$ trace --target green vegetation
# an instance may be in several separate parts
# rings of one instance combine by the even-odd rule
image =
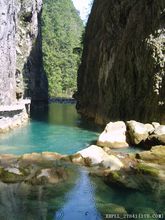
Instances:
[[[43,56],[44,68],[48,78],[49,90],[49,97],[66,96],[71,96],[76,89],[77,71],[80,60],[81,52],[82,50],[80,44],[82,32],[84,28],[83,23],[80,18],[71,0],[44,0],[43,10],[42,15],[42,32],[43,52]]]
[[[137,168],[138,172],[142,173],[143,174],[147,174],[153,176],[158,176],[159,174],[159,170],[146,164],[140,163],[138,165],[137,163]]]

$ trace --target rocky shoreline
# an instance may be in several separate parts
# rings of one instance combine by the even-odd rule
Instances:
[[[128,153],[116,152],[112,150],[106,139],[106,146],[102,146],[92,145],[72,155],[63,155],[56,153],[48,152],[25,154],[20,156],[5,154],[0,154],[0,179],[2,182],[9,183],[23,182],[36,185],[51,184],[55,184],[67,180],[68,174],[69,176],[68,170],[72,166],[84,166],[88,168],[91,175],[98,176],[102,178],[108,185],[115,185],[123,188],[136,189],[142,191],[150,191],[156,193],[165,193],[165,189],[164,185],[165,179],[165,144],[163,145],[152,146],[149,150],[145,150],[137,153]],[[142,132],[140,137],[143,137],[142,141],[146,140],[151,135],[158,130],[161,131],[160,136],[164,135],[164,126],[162,125],[155,124],[156,128],[148,136],[144,136]],[[145,128],[146,125],[133,121],[128,123],[129,129],[131,124],[140,126],[140,128]],[[116,122],[114,123],[108,123],[104,132],[106,131],[117,123],[124,126],[123,122]],[[133,137],[137,137],[137,130],[135,125],[134,132],[130,133],[135,135]],[[148,124],[146,128],[152,128]],[[100,136],[97,143],[100,143]],[[142,129],[138,130],[138,131],[142,131]],[[135,140],[141,140],[136,138]],[[109,135],[111,135],[110,131]]]
[[[29,118],[30,108],[30,100],[26,99],[28,100],[23,100],[15,104],[8,106],[1,106],[0,109],[0,135],[8,132],[16,128],[20,127],[28,122]]]
[[[137,146],[142,148],[143,149],[149,149],[153,146],[160,145],[165,145],[165,125],[161,125],[157,122],[155,122],[144,124],[133,120],[125,122],[121,121],[113,122],[108,123],[105,129],[99,137],[97,143],[97,145],[103,147],[112,149],[117,148],[123,148],[131,146]]]
[[[98,146],[93,145],[72,155],[62,155],[55,153],[48,152],[25,154],[20,156],[5,154],[0,154],[0,180],[5,183],[12,183],[23,182],[35,185],[56,184],[62,181],[66,181],[69,175],[69,171],[73,165],[78,166],[80,165],[89,168],[90,175],[98,176],[104,179],[107,184],[128,188],[137,189],[141,191],[151,191],[155,193],[165,192],[164,182],[165,180],[165,146],[155,146],[149,151],[143,151],[139,153],[131,154],[116,153],[112,151],[108,153]]]

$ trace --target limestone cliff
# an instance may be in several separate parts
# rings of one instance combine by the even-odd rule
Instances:
[[[0,105],[10,105],[16,102],[16,100],[28,96],[32,98],[32,100],[43,100],[47,99],[47,81],[44,75],[42,67],[41,34],[40,17],[42,5],[42,0],[0,0]]]
[[[103,124],[110,120],[124,119],[136,119],[142,121],[159,120],[159,116],[160,110],[164,109],[165,103],[165,74],[164,70],[165,64],[165,0],[146,0],[142,1],[136,0],[95,0],[92,9],[87,25],[84,41],[84,49],[81,64],[78,75],[78,91],[76,95],[78,101],[77,106],[78,111],[84,115],[93,119],[97,122]]]

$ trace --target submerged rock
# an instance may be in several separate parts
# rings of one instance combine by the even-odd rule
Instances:
[[[123,167],[121,170],[107,173],[106,177],[105,179],[107,183],[127,188],[137,189],[141,191],[147,191],[165,195],[165,184],[164,186],[165,178],[165,147],[163,146],[152,147],[151,151],[139,152],[141,153],[136,154],[136,159],[132,158],[133,162],[135,163],[130,163],[129,167]]]
[[[37,185],[52,184],[56,184],[64,181],[68,179],[72,176],[75,169],[75,165],[69,164],[61,159],[66,157],[57,153],[54,153],[44,152],[42,153],[38,153],[26,154],[21,156],[9,155],[0,155],[0,179],[2,182],[9,183],[25,182],[30,184]]]
[[[119,219],[124,217],[124,214],[128,214],[127,213],[126,209],[122,206],[112,203],[98,203],[98,205],[97,205],[99,210],[104,218],[107,219],[105,218],[110,219],[115,219],[113,218]],[[113,214],[113,216],[111,215],[110,214]],[[109,218],[108,216],[109,215]]]
[[[126,140],[126,126],[124,122],[123,121],[119,121],[117,122],[112,122],[108,123],[105,129],[101,134],[98,139],[97,144],[98,145],[103,147],[116,148],[122,148],[127,147],[129,146]]]
[[[51,167],[53,168],[49,168],[41,169],[39,174],[35,176],[32,180],[32,183],[35,184],[56,184],[60,182],[64,181],[68,179],[68,176],[69,172],[65,169],[62,167],[57,168],[55,167]]]
[[[146,207],[135,207],[131,209],[130,208],[129,213],[135,216],[137,220],[145,219],[152,220],[158,219],[158,217],[157,219],[158,215],[152,208]]]

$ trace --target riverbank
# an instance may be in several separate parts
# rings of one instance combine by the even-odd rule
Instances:
[[[47,208],[40,207],[41,210],[47,210],[47,214],[54,212],[54,216],[64,215],[67,220],[67,216],[81,216],[81,220],[85,219],[86,214],[93,217],[98,214],[98,219],[103,219],[107,213],[119,214],[123,216],[127,214],[134,213],[139,210],[144,213],[148,212],[157,213],[160,209],[160,213],[164,213],[161,202],[165,195],[165,187],[164,189],[165,177],[164,167],[165,161],[165,145],[154,146],[147,150],[141,146],[141,150],[134,153],[124,153],[124,149],[135,149],[139,145],[133,146],[124,146],[127,148],[123,148],[112,149],[111,145],[102,146],[97,146],[98,141],[102,135],[101,133],[98,139],[96,135],[94,145],[84,145],[84,149],[77,150],[70,154],[65,154],[67,147],[65,147],[65,152],[60,154],[55,152],[55,147],[53,152],[32,153],[19,155],[3,154],[0,155],[0,176],[1,186],[5,184],[6,189],[11,188],[13,190],[11,186],[17,186],[17,190],[13,194],[26,203],[27,197],[23,193],[23,198],[19,195],[21,189],[29,189],[28,196],[37,189],[36,196],[33,200],[34,204],[38,204],[39,197],[39,204],[45,203],[49,197],[47,204]],[[119,138],[122,130],[118,128],[115,134],[114,125],[125,123],[111,122],[102,133],[108,132],[106,136]],[[80,201],[83,207],[75,207],[74,212],[70,212],[69,207],[75,206],[76,199]],[[53,126],[53,145],[58,145],[54,135],[55,128]],[[87,181],[87,185],[82,183],[87,188],[83,189],[81,187],[81,181]],[[92,198],[91,204],[91,208],[84,205]],[[37,129],[32,129],[33,133],[36,130],[40,140],[45,131],[40,136]],[[150,202],[143,204],[143,202],[147,197]],[[67,144],[70,136],[66,133],[63,135],[67,137]],[[56,206],[52,209],[52,200],[57,201],[53,203]],[[62,189],[57,191],[53,196],[54,189]],[[0,200],[5,197],[0,193]],[[55,115],[50,110],[50,116]],[[71,124],[67,123],[67,130]],[[148,136],[152,134],[155,130],[149,133]],[[85,196],[85,193],[90,193],[90,195]],[[124,134],[128,134],[127,128]],[[18,210],[21,205],[17,205]],[[25,208],[29,207],[30,202]],[[69,184],[72,179],[72,185]],[[35,149],[32,147],[31,152]],[[146,126],[141,124],[143,128]],[[140,129],[135,128],[136,131]],[[112,141],[113,138],[108,139]],[[151,198],[147,196],[150,194]],[[61,203],[61,196],[63,198]],[[64,193],[66,196],[64,199]],[[39,213],[35,211],[33,213]]]
[[[30,107],[31,101],[28,99],[24,99],[26,100],[22,100],[16,103],[13,103],[13,105],[0,106],[0,134],[6,133],[27,123],[29,117],[30,111]]]

